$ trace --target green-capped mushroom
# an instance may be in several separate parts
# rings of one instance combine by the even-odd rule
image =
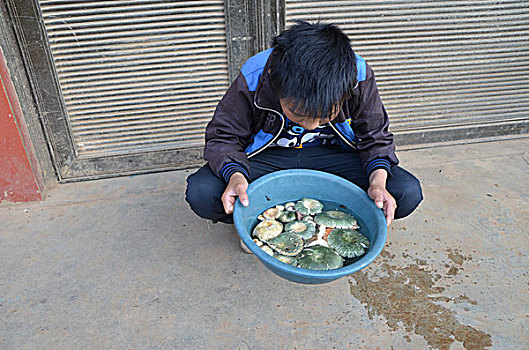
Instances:
[[[295,203],[293,202],[288,202],[284,204],[285,210],[290,211],[295,211]]]
[[[343,267],[343,258],[337,253],[333,250],[329,248],[321,246],[312,246],[314,247],[304,248],[298,257],[298,265],[304,268],[316,270],[326,270],[335,269]]]
[[[328,210],[330,211],[325,211],[315,216],[315,222],[320,225],[328,227],[341,228],[347,228],[349,229],[358,227],[356,219],[351,215],[345,212],[338,210]]]
[[[304,239],[308,239],[312,237],[315,233],[316,231],[316,227],[314,223],[309,221],[292,221],[285,225],[285,231],[287,232],[291,232],[295,233],[299,235]]]
[[[297,266],[297,258],[294,256],[289,256],[278,254],[274,254],[274,256],[273,257],[280,261],[293,266]]]
[[[257,224],[253,231],[253,236],[261,240],[266,241],[275,237],[279,236],[283,230],[283,224],[278,221],[274,220],[265,220]]]
[[[278,219],[280,221],[284,223],[292,222],[292,221],[296,220],[296,213],[293,211],[284,211]]]
[[[369,240],[363,235],[359,232],[355,230],[345,229],[333,229],[327,238],[329,246],[335,250],[339,254],[343,257],[352,258],[360,256],[364,254],[369,246]]]
[[[289,232],[285,232],[276,237],[269,240],[267,242],[270,247],[280,254],[288,256],[294,256],[298,254],[302,251],[304,244],[302,237],[298,234]]]
[[[315,223],[314,218],[314,217],[310,215],[305,215],[307,216],[303,216],[301,219],[301,221],[307,221]]]
[[[317,200],[308,198],[302,198],[302,199],[295,203],[295,210],[299,212],[300,214],[305,215],[311,215],[320,213],[323,209],[323,204]]]

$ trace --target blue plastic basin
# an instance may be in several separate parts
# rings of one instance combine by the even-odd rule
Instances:
[[[381,253],[387,237],[387,227],[385,218],[382,212],[361,188],[342,178],[331,174],[319,171],[302,169],[293,169],[274,172],[260,178],[250,184],[247,191],[250,202],[250,206],[244,207],[238,200],[235,205],[233,215],[235,227],[240,237],[246,245],[265,266],[279,276],[294,282],[310,284],[326,283],[355,272],[367,266]],[[367,253],[358,260],[339,269],[321,271],[295,267],[282,262],[268,255],[254,243],[251,234],[253,228],[257,223],[257,216],[270,207],[290,201],[296,201],[304,197],[335,202],[344,205],[359,220],[360,230],[370,240],[370,246]]]

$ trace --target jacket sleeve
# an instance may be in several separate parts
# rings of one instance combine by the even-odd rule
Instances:
[[[206,127],[205,138],[204,158],[208,163],[214,174],[228,182],[230,177],[236,172],[241,172],[249,180],[249,163],[244,151],[246,146],[249,144],[255,120],[254,116],[256,111],[253,102],[253,94],[249,92],[246,82],[243,76],[239,74],[218,104],[212,119]]]
[[[389,118],[380,98],[373,70],[367,65],[366,74],[366,79],[358,84],[357,91],[351,101],[350,109],[352,111],[353,128],[357,137],[357,146],[360,158],[363,164],[365,172],[368,176],[375,170],[381,168],[387,170],[389,178],[392,176],[391,168],[399,162],[395,154],[395,146],[393,140],[393,134],[388,131],[389,123]]]

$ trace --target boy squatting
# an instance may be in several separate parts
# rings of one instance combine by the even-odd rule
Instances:
[[[219,103],[212,119],[206,127],[204,157],[208,163],[187,178],[186,200],[197,216],[217,222],[233,223],[232,214],[237,196],[246,207],[250,204],[246,192],[249,182],[274,171],[296,168],[320,170],[340,176],[363,188],[384,213],[389,227],[393,220],[405,217],[412,213],[423,199],[419,179],[399,166],[392,134],[388,131],[389,121],[388,116],[380,98],[373,71],[363,58],[353,52],[349,38],[337,27],[331,24],[298,22],[274,38],[272,48],[257,54],[244,63],[239,74]]]

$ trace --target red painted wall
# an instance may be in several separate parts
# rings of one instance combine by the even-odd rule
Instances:
[[[43,187],[42,177],[37,173],[38,166],[30,139],[25,125],[23,122],[23,116],[7,67],[3,54],[0,49],[0,202],[4,201],[17,202],[42,200],[41,190]]]

